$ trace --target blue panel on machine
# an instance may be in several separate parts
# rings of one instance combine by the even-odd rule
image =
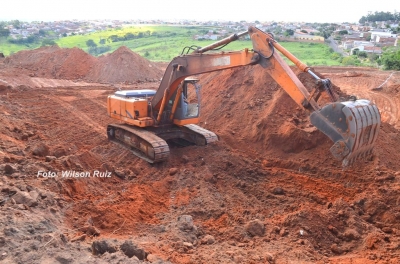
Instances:
[[[155,96],[153,95],[157,92],[154,90],[147,89],[144,89],[140,90],[129,90],[119,91],[115,92],[115,95],[121,97],[148,97]]]

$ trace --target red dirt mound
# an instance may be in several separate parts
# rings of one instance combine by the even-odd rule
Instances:
[[[43,47],[33,50],[24,50],[10,56],[5,59],[4,63],[10,66],[26,69],[32,71],[31,76],[61,79],[77,80],[82,78],[87,75],[89,71],[96,63],[96,58],[78,48],[61,48],[57,46],[52,46],[50,47]]]
[[[24,74],[34,77],[75,80],[84,80],[89,82],[115,84],[119,83],[130,84],[140,82],[147,82],[158,81],[162,76],[163,72],[153,63],[143,58],[126,47],[122,47],[110,54],[96,58],[78,48],[61,48],[57,46],[43,47],[33,50],[29,50],[21,51],[4,59],[4,66],[12,71],[16,68],[20,70],[24,69]]]
[[[202,126],[216,132],[230,144],[240,146],[244,149],[252,149],[255,153],[281,153],[281,155],[292,155],[298,153],[303,156],[308,155],[315,158],[315,151],[325,151],[329,148],[329,144],[322,148],[315,148],[321,144],[330,143],[329,139],[310,124],[307,112],[293,101],[261,66],[249,66],[215,73],[204,74],[200,79],[203,87],[202,96]],[[312,76],[295,70],[299,78],[309,91],[316,87],[316,81]],[[333,85],[333,90],[338,94],[343,95],[339,88]],[[326,96],[322,96],[320,100],[322,105],[327,102]]]
[[[153,63],[140,56],[124,46],[123,46],[112,53],[98,58],[98,62],[86,77],[86,81],[90,81],[104,83],[122,83],[129,84],[146,81],[158,81],[162,76],[163,72]]]

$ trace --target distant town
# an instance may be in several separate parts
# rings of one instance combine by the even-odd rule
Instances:
[[[129,21],[109,20],[80,21],[76,20],[66,21],[44,22],[22,22],[16,20],[8,22],[1,22],[0,35],[5,36],[5,35],[14,40],[22,40],[34,36],[38,36],[44,38],[47,32],[53,32],[53,38],[60,38],[72,35],[84,34],[88,34],[100,31],[144,24],[179,26],[205,26],[213,28],[209,32],[203,35],[194,35],[192,39],[204,39],[217,40],[227,36],[235,32],[240,32],[246,30],[249,25],[253,25],[267,32],[271,32],[277,38],[289,41],[324,42],[328,40],[336,44],[341,53],[351,54],[356,50],[368,53],[381,54],[383,47],[390,46],[397,46],[399,41],[400,33],[399,23],[392,21],[384,21],[366,22],[361,25],[357,24],[344,23],[340,24],[326,23],[264,22],[255,21],[251,22],[242,21],[238,22],[220,22],[214,21],[202,22],[185,20],[173,22],[169,22],[160,20],[133,20]]]

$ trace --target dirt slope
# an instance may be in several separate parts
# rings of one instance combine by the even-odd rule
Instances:
[[[203,110],[202,125],[211,130],[216,131],[227,140],[230,144],[235,145],[238,149],[242,148],[247,152],[251,150],[249,154],[253,153],[257,157],[268,155],[278,156],[282,158],[311,156],[314,161],[315,152],[321,150],[326,151],[326,143],[330,144],[329,139],[311,125],[308,119],[308,113],[294,102],[282,88],[259,66],[250,66],[214,73],[203,76],[201,82],[203,86]],[[310,92],[316,86],[316,82],[310,75],[298,72],[299,78]],[[328,102],[325,93],[320,100],[322,105]],[[336,94],[343,94],[338,87],[332,86]]]

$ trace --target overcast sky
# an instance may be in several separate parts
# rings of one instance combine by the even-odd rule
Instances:
[[[181,0],[67,0],[60,1],[54,0],[3,0],[1,4],[0,20],[6,21],[17,19],[23,21],[52,21],[72,19],[84,20],[99,19],[116,19],[120,20],[141,19],[191,19],[200,21],[209,20],[227,20],[238,21],[243,20],[252,21],[256,20],[263,21],[273,21],[328,22],[357,22],[363,16],[367,15],[368,11],[400,12],[400,0],[334,0],[330,1],[322,0],[248,0],[244,1],[236,0],[199,0],[195,1]]]

